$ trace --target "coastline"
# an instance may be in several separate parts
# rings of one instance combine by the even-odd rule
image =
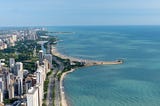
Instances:
[[[70,59],[72,61],[82,61],[82,59],[80,59],[68,56],[60,53],[55,46],[52,46],[52,50],[51,48],[52,54],[53,54],[58,57],[62,58],[63,59]]]
[[[59,85],[60,91],[60,102],[61,106],[68,106],[68,105],[65,94],[64,89],[64,83],[63,82],[66,75],[73,72],[74,70],[75,72],[75,69],[71,69],[70,71],[63,72],[60,79],[60,87]],[[59,52],[58,52],[56,47],[52,46],[51,53],[52,51],[52,54],[63,59],[70,59],[72,61],[78,60],[79,62],[79,59],[78,59],[64,55]]]
[[[75,72],[75,69],[71,69],[71,70],[63,73],[60,79],[60,91],[61,105],[64,106],[68,106],[65,94],[64,90],[64,86],[63,82],[66,75],[73,72],[74,70]]]
[[[121,64],[124,62],[122,60],[108,61],[100,61],[88,60],[80,59],[72,57],[62,54],[59,52],[58,51],[56,47],[52,46],[51,53],[52,51],[52,54],[63,59],[70,59],[72,61],[84,62],[85,64],[85,66],[101,65],[114,65]]]
[[[59,52],[58,51],[56,47],[57,46],[53,46],[52,44],[51,52],[53,55],[59,57],[63,59],[70,59],[72,61],[85,62],[85,66],[89,66],[100,65],[114,65],[121,64],[124,62],[122,61],[117,60],[115,61],[105,61],[107,62],[103,61],[99,61],[85,60],[72,57],[64,55]],[[66,75],[73,72],[74,70],[75,72],[75,69],[71,69],[70,71],[63,72],[60,79],[60,86],[59,84],[60,92],[60,102],[61,106],[69,106],[67,102],[64,90],[63,81]]]

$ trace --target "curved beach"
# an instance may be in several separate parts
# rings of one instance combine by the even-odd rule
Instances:
[[[71,69],[71,70],[63,73],[60,79],[60,90],[61,104],[63,106],[68,106],[67,101],[65,95],[64,89],[63,82],[64,79],[67,74],[72,72],[76,69]]]
[[[52,46],[52,54],[54,54],[54,55],[63,59],[70,59],[72,61],[82,61],[82,59],[80,59],[68,56],[65,55],[60,53],[57,49],[56,47]]]
[[[122,60],[108,61],[102,61],[88,60],[80,59],[68,56],[65,55],[60,53],[60,52],[57,51],[59,50],[55,49],[57,48],[52,46],[52,50],[51,50],[53,55],[54,55],[63,59],[70,59],[72,61],[84,62],[85,64],[85,66],[101,65],[112,65],[121,64],[124,62]]]
[[[74,71],[76,69],[70,69],[72,70],[62,73],[60,80],[60,87],[59,85],[60,91],[60,102],[62,106],[68,106],[67,100],[66,99],[64,90],[63,81],[66,75]],[[57,51],[56,47],[53,47],[53,45],[51,50],[52,54],[58,57],[65,59],[70,59],[72,61],[76,61],[74,60],[78,61],[77,60],[79,61],[79,59],[78,59],[64,55]]]
[[[90,56],[90,53],[92,59],[114,60],[114,58],[118,58],[120,57],[124,59],[128,62],[122,65],[110,66],[107,65],[103,66],[88,67],[79,69],[74,71],[64,78],[64,89],[67,105],[69,106],[73,104],[75,106],[81,105],[88,106],[105,106],[106,104],[112,106],[118,105],[119,106],[135,106],[140,105],[145,106],[160,105],[159,98],[158,100],[159,95],[154,92],[159,92],[159,88],[160,84],[156,82],[160,81],[159,73],[158,69],[160,68],[157,62],[160,61],[157,57],[160,57],[158,50],[160,43],[158,43],[157,38],[160,38],[157,33],[154,37],[148,41],[148,38],[150,34],[146,33],[146,27],[137,27],[139,28],[125,26],[123,32],[127,31],[123,36],[121,26],[113,28],[106,27],[100,28],[98,27],[93,30],[96,32],[85,33],[89,31],[81,28],[77,29],[77,32],[82,31],[80,36],[62,36],[62,40],[63,39],[67,40],[58,46],[56,46],[58,51],[61,53],[60,50],[65,50],[69,54],[71,54],[83,57],[80,53],[84,53],[84,56]],[[119,33],[107,34],[109,31],[117,32]],[[150,28],[151,32],[156,29],[155,27]],[[71,40],[77,40],[79,37],[78,41],[69,42]],[[138,33],[133,32],[138,29]],[[102,32],[101,36],[96,36],[101,33]],[[131,36],[135,36],[133,40]],[[70,48],[74,50],[66,50]],[[136,36],[140,33],[141,36]],[[85,40],[90,42],[86,42],[84,45]],[[139,46],[136,46],[138,42]],[[149,43],[152,46],[148,46]],[[64,48],[58,48],[62,46]],[[159,31],[157,27],[157,32]],[[98,48],[100,50],[97,52]],[[79,51],[79,47],[81,47]],[[95,47],[96,49],[92,49]],[[83,89],[88,88],[90,89]],[[70,76],[70,78],[67,77]],[[83,84],[83,86],[80,85]]]
[[[52,47],[51,51],[53,55],[59,57],[63,59],[70,59],[72,61],[85,62],[85,66],[101,65],[112,65],[121,64],[124,62],[120,61],[116,61],[118,60],[114,61],[98,61],[88,60],[84,60],[68,56],[64,55],[57,51],[59,50],[55,49],[57,48],[53,46]],[[63,83],[64,77],[68,74],[74,71],[76,69],[70,69],[72,70],[62,73],[60,80],[60,102],[62,106],[68,106],[67,101],[65,95]]]

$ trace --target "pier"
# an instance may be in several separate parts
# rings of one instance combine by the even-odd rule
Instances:
[[[90,60],[80,59],[68,56],[62,54],[58,52],[56,48],[54,47],[53,46],[51,50],[53,55],[59,57],[63,59],[68,59],[72,62],[74,62],[75,61],[84,63],[85,66],[89,66],[100,65],[113,65],[122,64],[123,62],[123,60],[108,61],[98,61]]]
[[[87,66],[100,65],[113,65],[122,64],[124,62],[121,60],[117,60],[115,61],[85,61],[85,65]]]
[[[70,60],[70,64],[72,63],[74,64],[75,62],[79,62],[83,64],[85,68],[86,67],[100,65],[113,65],[122,64],[123,62],[123,60],[107,61],[98,61],[90,60],[80,59],[64,55],[59,52],[58,52],[56,48],[52,46],[52,50],[51,48],[52,55],[53,55],[62,59],[68,59]],[[64,68],[63,64],[60,63],[62,62],[60,62],[55,58],[54,57],[54,62],[55,60],[57,64],[58,63],[60,67],[59,66],[59,70],[61,70],[62,74],[60,78],[60,81],[57,80],[57,77],[55,81],[56,85],[56,93],[58,93],[54,96],[56,96],[55,99],[56,106],[60,106],[60,103],[63,106],[68,106],[67,100],[66,100],[64,91],[63,86],[63,80],[65,76],[66,75],[74,71],[76,69],[72,69],[69,71],[63,72],[62,71]]]

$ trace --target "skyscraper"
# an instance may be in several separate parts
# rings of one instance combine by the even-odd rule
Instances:
[[[7,75],[7,84],[8,86],[11,82],[11,75],[13,74],[9,73]]]
[[[7,78],[7,87],[9,99],[15,98],[14,97],[14,79],[11,77],[13,77],[12,73],[8,73]]]
[[[16,69],[15,69],[17,77],[18,77],[17,82],[18,80],[18,96],[22,96],[23,92],[23,63],[19,62],[16,62]]]
[[[45,73],[49,72],[50,70],[50,65],[48,61],[49,60],[44,59],[43,63],[45,64],[42,66],[44,69]]]
[[[21,62],[16,62],[15,72],[15,76],[16,75],[22,79],[23,79],[23,63]]]
[[[36,84],[35,86],[38,90],[38,100],[39,106],[42,106],[43,94],[43,92],[41,92],[41,84]]]
[[[25,82],[25,90],[27,94],[28,92],[28,91],[32,86],[32,81],[27,79]]]
[[[36,79],[37,77],[36,83],[38,84],[43,82],[42,73],[42,72],[39,68],[36,73]]]
[[[42,49],[41,51],[40,49],[39,54],[39,65],[43,65],[44,54]]]
[[[11,79],[11,83],[9,84],[8,91],[9,99],[15,98],[14,97],[14,83]]]
[[[15,63],[15,59],[14,58],[10,58],[9,61],[10,68],[13,67],[14,67]]]
[[[0,75],[0,89],[2,92],[3,94],[4,88],[4,82],[3,75]]]
[[[3,99],[4,91],[4,82],[3,75],[0,75],[0,103],[3,103]]]
[[[39,105],[38,94],[38,89],[36,87],[32,87],[28,90],[27,97],[27,106],[41,106]]]
[[[36,84],[39,84],[40,86],[39,90],[40,88],[40,92],[43,92],[43,87],[44,89],[43,85],[44,87],[45,74],[45,73],[44,69],[40,66],[39,66],[36,72],[36,78],[37,76]],[[39,96],[41,96],[42,99],[43,97],[43,93]]]
[[[47,53],[50,54],[51,52],[51,46],[49,42],[47,44]]]
[[[23,78],[22,80],[19,76],[17,80],[18,80],[18,96],[22,96],[23,92]]]
[[[0,103],[3,103],[3,93],[1,89],[0,90]]]
[[[45,54],[44,57],[44,59],[48,60],[49,64],[49,68],[52,68],[52,55],[50,54]]]

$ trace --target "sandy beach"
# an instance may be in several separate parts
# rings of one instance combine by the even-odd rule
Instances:
[[[63,54],[62,54],[59,52],[58,51],[56,47],[52,46],[52,54],[63,59],[70,59],[72,61],[82,61],[82,59],[75,58],[73,57],[67,56]]]
[[[72,57],[71,57],[64,55],[57,51],[56,47],[55,48],[53,45],[51,50],[52,54],[63,59],[70,59],[72,61],[85,62],[85,66],[101,65],[110,65],[121,64],[124,62],[120,61],[121,62],[117,61],[105,61],[107,62],[103,61],[98,61],[88,60],[84,60]],[[76,69],[70,69],[72,70],[62,73],[60,80],[60,95],[61,101],[60,102],[62,106],[68,106],[67,101],[65,95],[63,83],[64,77],[68,74],[74,71]]]
[[[102,61],[88,60],[80,59],[68,56],[65,55],[60,53],[61,52],[57,52],[59,51],[55,48],[57,47],[52,46],[52,54],[58,57],[65,59],[70,59],[72,61],[85,62],[85,66],[101,65],[112,65],[121,64],[124,62],[122,61],[117,60],[115,61]]]
[[[64,89],[63,82],[64,79],[67,74],[72,72],[76,69],[71,69],[71,70],[63,73],[60,79],[60,90],[61,104],[63,106],[68,106],[67,101],[65,95]]]
[[[68,106],[67,101],[65,95],[63,83],[63,81],[66,75],[74,71],[76,69],[70,69],[72,70],[62,73],[60,80],[60,97],[61,101],[60,102],[62,106]],[[52,50],[51,48],[52,52],[52,54],[58,57],[65,59],[70,59],[72,61],[82,61],[79,59],[75,58],[64,55],[57,51],[56,47],[52,46]]]

